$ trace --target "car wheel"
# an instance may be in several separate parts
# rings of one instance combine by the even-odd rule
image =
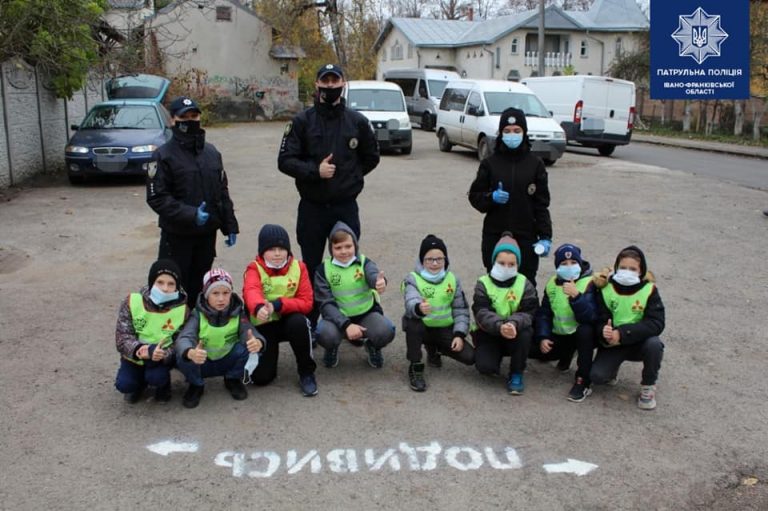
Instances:
[[[421,121],[421,126],[422,130],[427,131],[434,131],[434,124],[432,120],[432,115],[428,112],[424,112]]]
[[[401,150],[401,154],[406,155],[410,155],[412,151],[412,145],[407,145],[409,146],[402,147]]]
[[[452,150],[453,144],[449,140],[447,133],[443,130],[441,130],[438,136],[439,142],[439,148],[441,152],[448,152]]]
[[[610,156],[614,151],[616,146],[612,145],[603,145],[597,148],[600,155],[605,156]]]
[[[557,160],[550,159],[548,158],[541,159],[545,165],[546,166],[550,166],[554,165]]]
[[[71,175],[71,173],[68,177],[70,184],[75,185],[83,184],[85,180],[85,177],[80,175]]]
[[[482,137],[478,143],[478,147],[477,151],[478,159],[482,161],[483,160],[491,155],[492,151],[488,141],[487,137]]]

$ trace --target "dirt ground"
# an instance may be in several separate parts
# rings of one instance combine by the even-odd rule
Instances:
[[[363,351],[344,345],[337,369],[318,368],[319,396],[308,400],[299,394],[292,352],[283,345],[278,380],[266,389],[251,388],[247,401],[233,402],[219,381],[210,381],[200,406],[192,411],[181,407],[184,380],[174,372],[174,400],[161,405],[150,398],[134,406],[125,404],[113,385],[118,359],[113,340],[117,306],[127,293],[141,286],[156,255],[159,232],[140,183],[98,183],[73,188],[60,178],[47,178],[3,195],[0,204],[0,423],[0,509],[125,509],[164,504],[180,508],[357,509],[733,509],[768,509],[768,408],[765,404],[768,335],[760,325],[768,303],[765,266],[768,220],[760,213],[768,204],[767,193],[655,167],[622,162],[619,150],[612,159],[570,153],[549,169],[555,244],[576,242],[595,267],[610,264],[620,248],[635,243],[645,250],[667,309],[666,349],[654,412],[640,411],[635,404],[641,364],[624,364],[616,387],[599,388],[580,405],[565,400],[574,372],[563,376],[548,364],[530,363],[525,396],[507,396],[501,379],[482,379],[475,370],[446,360],[442,369],[427,369],[428,392],[418,394],[408,390],[403,333],[385,350],[386,366],[378,372],[365,365]],[[403,309],[398,282],[411,270],[423,235],[433,232],[446,240],[452,267],[469,293],[482,270],[479,247],[482,216],[470,207],[465,195],[478,164],[470,152],[439,153],[434,135],[418,131],[412,156],[385,155],[361,194],[362,250],[384,270],[392,285],[383,296],[384,311],[398,324]],[[226,248],[220,238],[216,263],[231,271],[239,288],[244,268],[256,252],[258,231],[263,223],[281,223],[294,235],[298,196],[290,179],[276,171],[276,156],[283,123],[234,126],[210,130],[209,137],[223,153],[241,230],[236,247]],[[563,463],[570,458],[597,466],[584,475],[548,472],[544,465]],[[165,457],[147,448],[165,440],[189,445]],[[389,449],[399,458],[375,468],[371,458]],[[296,465],[296,458],[316,450],[318,467]],[[550,258],[542,260],[538,288],[554,268]],[[430,466],[428,452],[440,452]]]

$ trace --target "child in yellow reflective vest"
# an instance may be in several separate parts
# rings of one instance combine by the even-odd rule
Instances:
[[[359,252],[357,237],[349,226],[342,222],[337,222],[331,231],[328,244],[331,256],[315,269],[314,285],[315,301],[322,317],[316,328],[317,341],[325,350],[324,365],[329,368],[338,365],[338,350],[343,338],[357,346],[365,346],[370,367],[383,368],[383,357],[381,350],[395,338],[395,326],[384,315],[377,296],[386,290],[386,279],[375,263]]]
[[[656,406],[656,384],[665,346],[659,337],[665,326],[665,310],[652,274],[648,270],[644,253],[637,246],[629,246],[618,254],[610,277],[602,281],[603,286],[598,294],[598,338],[600,342],[591,370],[591,379],[594,384],[615,383],[621,364],[625,361],[643,361],[641,386],[637,404],[643,410],[653,410]]]
[[[220,268],[213,268],[204,275],[202,290],[198,297],[196,307],[176,340],[177,364],[180,371],[184,374],[189,385],[183,399],[183,406],[195,409],[204,393],[204,378],[223,376],[225,386],[235,400],[247,399],[247,391],[241,379],[247,380],[255,366],[251,362],[258,363],[258,355],[264,348],[266,341],[250,322],[247,312],[240,297],[233,292],[233,282],[229,273]]]
[[[166,403],[171,397],[170,371],[174,364],[175,358],[172,346],[174,337],[187,318],[186,293],[180,287],[181,278],[179,266],[173,260],[161,259],[152,264],[149,270],[147,286],[142,288],[138,293],[131,293],[120,305],[116,329],[116,347],[121,356],[121,363],[116,377],[115,386],[124,396],[126,401],[133,404],[140,400],[147,385],[155,387],[155,400]]]
[[[504,232],[495,246],[492,255],[493,265],[488,275],[481,276],[475,287],[472,309],[477,327],[473,332],[475,347],[475,366],[481,374],[499,374],[501,361],[504,356],[510,356],[510,365],[506,385],[508,392],[517,396],[524,392],[523,374],[533,334],[533,317],[538,307],[538,299],[535,287],[518,270],[521,259],[520,247],[509,232]]]
[[[469,330],[469,309],[459,280],[454,273],[448,270],[449,262],[445,243],[433,234],[429,234],[421,242],[418,261],[414,270],[403,281],[403,291],[405,303],[405,311],[402,321],[402,327],[406,334],[407,358],[410,363],[408,372],[410,388],[415,391],[425,391],[427,386],[424,376],[424,365],[422,361],[422,344],[427,350],[428,362],[435,367],[441,367],[441,353],[466,365],[474,364],[474,348],[464,340]]]
[[[545,361],[558,360],[558,368],[563,372],[569,371],[574,352],[578,353],[575,380],[567,398],[573,402],[582,402],[591,392],[590,372],[594,350],[594,324],[597,318],[595,291],[590,263],[582,258],[580,247],[572,244],[563,244],[555,250],[554,258],[556,273],[547,282],[540,306],[535,317],[535,341],[532,346],[529,357]]]

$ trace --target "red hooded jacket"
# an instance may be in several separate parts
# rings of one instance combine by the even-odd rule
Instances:
[[[248,265],[244,274],[243,297],[248,313],[252,315],[257,313],[260,308],[266,304],[261,278],[257,265],[268,275],[273,276],[286,275],[293,261],[292,254],[283,268],[279,269],[268,268],[263,258],[259,256]],[[305,264],[299,260],[300,278],[296,294],[292,297],[282,297],[277,300],[281,305],[275,307],[276,311],[283,316],[294,313],[307,315],[312,311],[314,298],[312,287]]]

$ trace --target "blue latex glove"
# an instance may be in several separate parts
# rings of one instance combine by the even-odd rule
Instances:
[[[228,235],[226,241],[225,239],[225,244],[227,247],[231,247],[235,245],[236,243],[237,238],[237,234],[233,233],[232,233]]]
[[[509,199],[509,193],[503,190],[503,186],[502,182],[498,182],[498,190],[493,191],[492,195],[492,199],[494,203],[501,204],[506,204]]]
[[[533,245],[534,252],[541,257],[546,257],[549,255],[551,247],[551,241],[547,239],[541,239]]]
[[[204,200],[197,209],[195,221],[198,226],[204,225],[207,221],[210,215],[209,213],[205,211],[206,206],[206,202]]]

